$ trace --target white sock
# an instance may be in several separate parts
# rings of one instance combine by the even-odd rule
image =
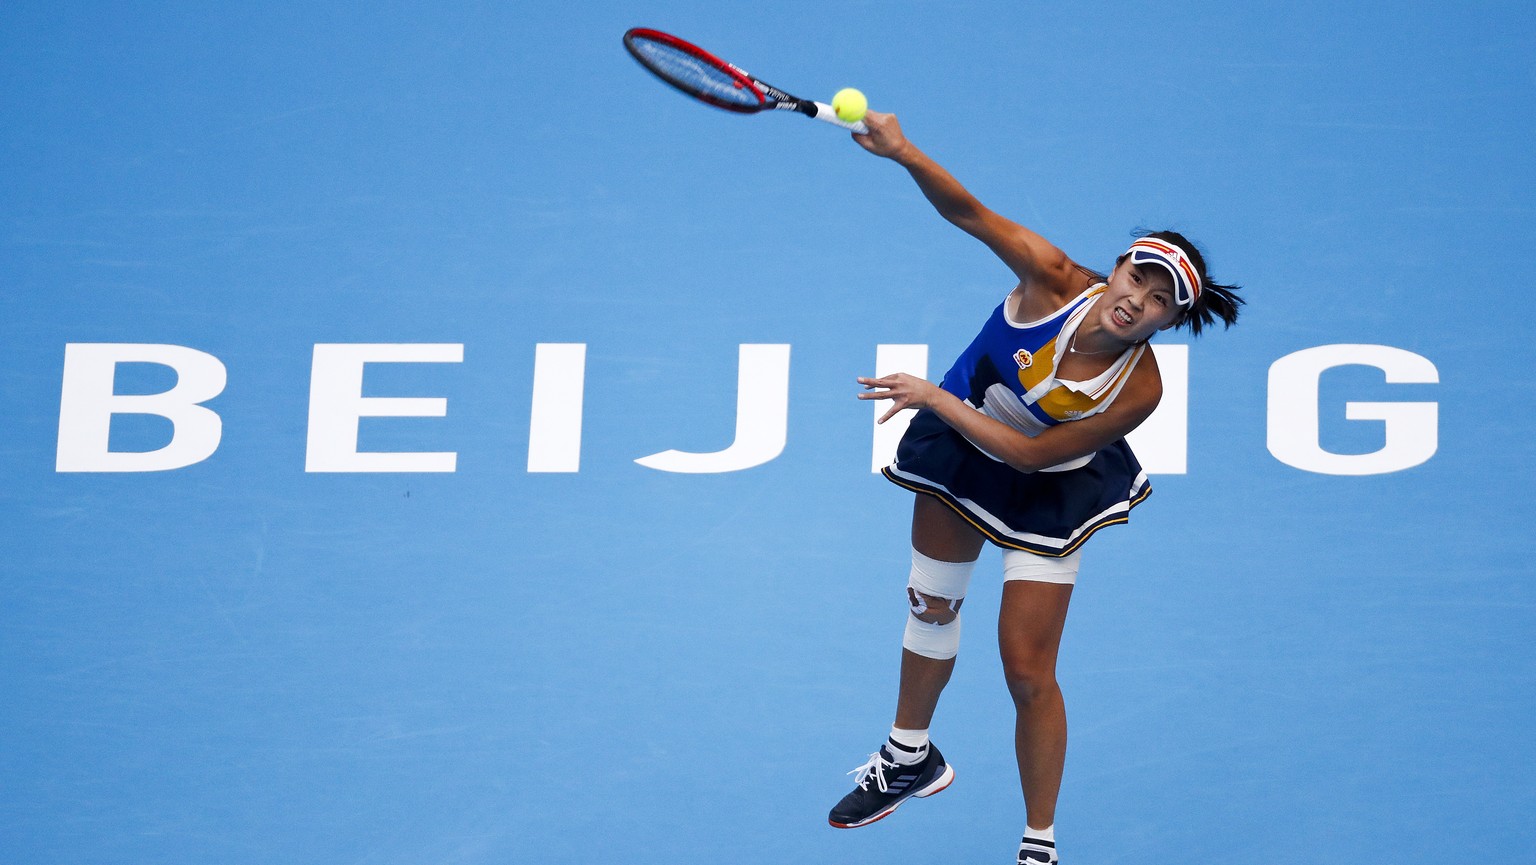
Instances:
[[[919,762],[927,756],[929,738],[927,729],[919,730],[911,730],[893,727],[887,744],[889,750],[897,763],[903,765],[911,765]]]
[[[1020,845],[1020,850],[1018,859],[1019,865],[1055,865],[1058,861],[1055,849],[1054,825],[1041,829],[1028,826],[1026,820],[1026,831]]]
[[[1045,828],[1036,828],[1026,825],[1026,831],[1023,836],[1028,839],[1047,841],[1054,844],[1055,840],[1054,833],[1054,824]]]

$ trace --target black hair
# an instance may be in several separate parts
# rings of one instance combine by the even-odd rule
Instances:
[[[1150,237],[1171,243],[1179,247],[1193,263],[1200,276],[1202,287],[1195,303],[1183,313],[1175,324],[1175,329],[1187,327],[1193,335],[1199,336],[1205,326],[1211,325],[1219,318],[1227,329],[1237,321],[1240,308],[1246,301],[1235,293],[1241,288],[1235,284],[1223,284],[1215,282],[1209,277],[1205,258],[1200,249],[1191,241],[1178,232],[1170,230],[1152,231],[1141,229],[1132,233],[1136,237]],[[1122,255],[1116,261],[1117,266],[1126,256]]]

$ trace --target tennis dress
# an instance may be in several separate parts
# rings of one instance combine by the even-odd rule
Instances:
[[[899,445],[895,462],[882,471],[889,480],[906,488],[938,497],[999,546],[1055,557],[1071,554],[1099,528],[1128,521],[1130,510],[1151,494],[1148,478],[1124,438],[1087,456],[1031,473],[1018,471],[972,442],[930,410],[922,409],[914,416]],[[1103,374],[1082,383],[1057,378],[1057,362],[1105,286],[1098,283],[1052,314],[1033,322],[1016,322],[1007,312],[1007,298],[994,311],[975,339],[944,377],[941,386],[977,410],[1032,437],[1054,425],[1082,419],[1106,410],[1120,392],[1147,348],[1144,343],[1127,348]]]

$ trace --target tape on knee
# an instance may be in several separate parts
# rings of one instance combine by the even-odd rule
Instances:
[[[903,647],[922,656],[941,660],[955,657],[958,651],[961,630],[960,609],[976,562],[944,562],[928,557],[914,549],[908,587],[911,610],[903,640]],[[942,624],[924,621],[918,617],[929,611],[929,601],[925,596],[944,599],[956,615],[953,621]]]
[[[954,658],[958,652],[961,630],[961,617],[957,614],[956,618],[944,625],[922,621],[912,614],[908,617],[902,645],[906,649],[916,654],[938,660]]]
[[[976,562],[944,562],[929,557],[912,549],[912,563],[908,586],[918,593],[950,600],[952,609],[965,597]]]

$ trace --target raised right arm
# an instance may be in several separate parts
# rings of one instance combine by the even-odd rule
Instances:
[[[1016,274],[1025,288],[1042,284],[1053,290],[1077,291],[1073,281],[1078,267],[1064,252],[1033,231],[994,212],[985,206],[946,170],[906,139],[894,115],[870,111],[863,120],[870,131],[868,135],[854,135],[854,139],[869,152],[891,159],[906,169],[927,199],[945,219],[984,243]]]

